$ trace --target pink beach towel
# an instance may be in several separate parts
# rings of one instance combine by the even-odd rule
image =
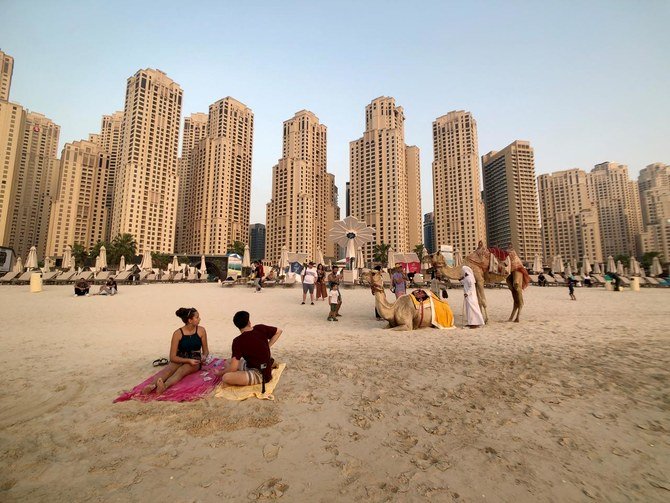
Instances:
[[[144,396],[141,392],[144,387],[155,379],[160,371],[136,386],[130,391],[122,394],[114,400],[114,403],[130,400],[136,400],[145,402],[152,401],[170,401],[181,402],[198,400],[210,392],[221,380],[221,376],[216,376],[213,372],[214,369],[224,367],[225,359],[213,358],[209,364],[203,366],[200,371],[194,373],[187,376],[177,383],[169,388],[162,395],[156,395],[155,391]]]

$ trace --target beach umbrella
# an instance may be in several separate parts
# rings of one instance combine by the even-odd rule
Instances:
[[[389,249],[387,259],[387,268],[391,269],[395,267],[395,252],[391,249]]]
[[[101,261],[100,260],[100,256],[97,256],[95,260],[95,265],[94,269],[96,273],[100,271],[101,267],[100,266]]]
[[[607,261],[606,272],[616,272],[616,264],[615,264],[613,256],[609,255],[611,256],[608,256]]]
[[[592,269],[589,258],[585,255],[582,260],[582,264],[581,273],[583,276],[591,273],[593,269]]]
[[[247,268],[251,267],[250,253],[249,246],[245,244],[244,252],[242,260],[242,267]]]
[[[151,270],[153,269],[151,253],[149,251],[145,251],[140,265],[140,269],[143,270]]]
[[[316,260],[315,260],[317,264],[323,264],[324,262],[324,258],[321,249],[317,249],[316,258]],[[360,250],[360,247],[359,248]]]
[[[601,268],[598,262],[595,262],[592,270],[593,274],[598,274],[598,275],[602,274],[601,269]]]
[[[70,267],[70,263],[72,259],[72,253],[71,246],[68,244],[65,248],[62,259],[61,268],[61,269],[65,269]]]
[[[119,271],[125,271],[126,264],[125,261],[125,256],[122,255],[119,264]]]
[[[542,272],[543,270],[542,259],[539,255],[535,255],[534,261],[533,264],[533,270],[535,273]]]
[[[624,268],[622,263],[619,259],[616,263],[616,266],[615,271],[618,275],[622,276],[626,275],[624,273]]]
[[[203,254],[201,257],[201,262],[199,271],[202,277],[207,275],[207,270],[206,266],[205,257]]]
[[[364,265],[364,259],[363,254],[362,247],[358,247],[356,257],[356,267],[361,269]]]
[[[38,266],[37,254],[36,247],[32,246],[30,249],[26,262],[26,269],[30,270],[31,269],[36,269]]]
[[[663,274],[663,269],[657,256],[653,257],[650,273],[651,276],[659,276]]]
[[[462,255],[460,251],[461,250],[456,249],[454,253],[454,265],[455,267],[460,266],[463,264]]]
[[[23,262],[21,257],[18,257],[16,262],[12,270],[13,272],[17,272],[19,273],[23,272]]]
[[[639,263],[634,256],[631,256],[629,262],[629,269],[632,275],[635,276],[640,276],[641,274],[640,267]]]
[[[71,257],[71,259],[69,265],[69,269],[72,273],[75,269],[76,265],[76,261],[75,257]]]
[[[178,260],[177,256],[175,255],[172,260],[171,264],[169,264],[168,269],[168,270],[174,272],[172,273],[176,273],[179,269],[180,266]]]
[[[288,251],[286,246],[284,245],[281,250],[280,260],[279,265],[280,273],[284,273],[289,266],[288,255]]]
[[[567,265],[564,272],[565,272],[565,277],[572,277],[573,275],[572,265],[571,264],[569,260],[567,264]]]
[[[561,255],[557,255],[554,259],[554,263],[552,269],[554,273],[562,273],[564,272],[564,268],[563,261]]]
[[[106,248],[103,244],[100,248],[99,252],[100,262],[100,269],[104,269],[108,268],[106,252]]]
[[[53,265],[52,259],[49,257],[45,257],[43,271],[44,273],[48,273]]]

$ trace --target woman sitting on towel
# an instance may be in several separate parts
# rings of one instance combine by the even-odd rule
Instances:
[[[156,376],[155,380],[144,388],[142,394],[148,394],[155,390],[159,395],[186,376],[199,370],[202,362],[204,362],[209,354],[206,329],[199,325],[200,319],[198,311],[194,308],[179,308],[175,314],[183,321],[184,325],[173,333],[170,350],[170,362],[167,367]]]

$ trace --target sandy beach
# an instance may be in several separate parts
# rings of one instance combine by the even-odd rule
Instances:
[[[280,499],[286,501],[665,501],[670,497],[670,369],[669,290],[655,289],[618,293],[595,289],[577,288],[577,302],[569,301],[567,288],[528,288],[520,324],[505,322],[512,307],[511,294],[503,289],[487,290],[491,323],[480,330],[394,332],[374,319],[373,298],[368,289],[345,289],[340,323],[327,322],[327,303],[300,305],[301,290],[275,287],[257,295],[247,287],[222,288],[214,284],[123,285],[117,297],[72,298],[72,286],[45,286],[43,293],[31,294],[27,286],[0,286],[6,330],[0,336],[5,361],[0,371],[0,501],[235,501]],[[167,355],[171,332],[182,325],[174,313],[178,307],[197,307],[208,332],[211,353],[229,358],[232,338],[238,334],[230,319],[236,310],[248,309],[254,322],[280,326],[285,332],[273,350],[276,360],[288,364],[271,402],[254,399],[234,403],[211,396],[194,403],[111,403],[117,396],[152,374],[152,360]],[[449,301],[460,326],[463,301],[462,290],[450,290]]]

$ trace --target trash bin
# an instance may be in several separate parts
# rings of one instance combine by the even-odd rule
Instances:
[[[614,291],[614,288],[612,282],[608,280],[606,280],[605,285],[605,290],[608,291]]]
[[[33,293],[41,292],[42,290],[42,277],[40,273],[32,273],[30,277],[30,292]]]
[[[632,291],[640,291],[640,278],[638,277],[632,277],[630,287]]]

